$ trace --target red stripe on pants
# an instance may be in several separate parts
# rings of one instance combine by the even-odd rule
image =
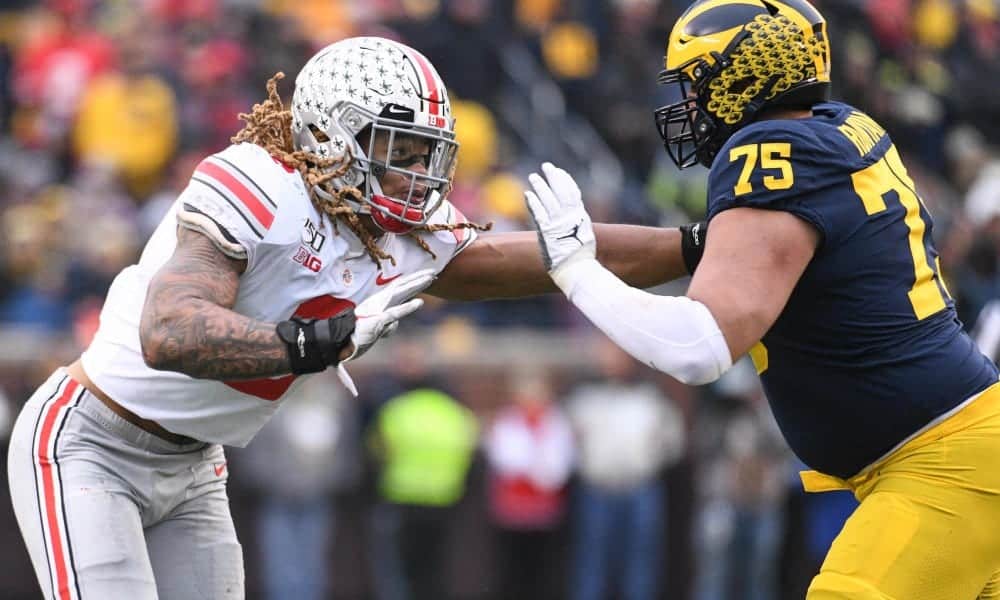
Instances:
[[[65,535],[60,526],[56,508],[56,497],[53,465],[55,464],[48,450],[56,420],[61,409],[67,405],[77,389],[79,383],[70,379],[62,395],[45,409],[38,449],[38,463],[40,467],[43,489],[44,513],[48,524],[52,551],[52,559],[55,565],[57,584],[56,596],[61,600],[69,600],[71,596],[68,579],[68,569],[64,554],[63,542]]]

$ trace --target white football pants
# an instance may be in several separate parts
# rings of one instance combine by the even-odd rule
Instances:
[[[17,520],[46,600],[215,600],[244,598],[244,576],[241,547],[235,533],[226,493],[227,467],[222,446],[199,443],[174,445],[125,421],[60,369],[36,391],[20,412],[12,433],[8,461],[10,490]]]

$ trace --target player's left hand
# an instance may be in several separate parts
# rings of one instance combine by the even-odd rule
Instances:
[[[413,297],[431,284],[435,277],[434,269],[425,269],[398,278],[359,304],[355,309],[356,323],[355,330],[351,337],[353,352],[338,364],[337,374],[341,381],[354,396],[358,395],[356,387],[344,365],[345,362],[356,359],[369,350],[379,339],[389,336],[398,328],[399,320],[419,309],[424,301]]]
[[[596,242],[590,217],[583,206],[581,190],[569,173],[549,163],[543,163],[542,168],[545,179],[533,172],[528,179],[534,191],[525,191],[527,206],[536,227],[545,267],[555,279],[559,270],[569,264],[581,259],[594,259],[596,252]]]

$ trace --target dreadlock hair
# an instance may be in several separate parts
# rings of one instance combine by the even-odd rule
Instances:
[[[247,142],[260,146],[288,167],[297,170],[305,181],[311,200],[322,216],[327,215],[331,218],[335,229],[341,221],[362,241],[368,254],[378,266],[384,259],[395,265],[395,258],[377,246],[377,239],[361,222],[357,213],[348,203],[348,199],[361,203],[364,195],[357,187],[347,186],[335,190],[333,180],[345,175],[351,167],[352,157],[350,153],[339,159],[294,149],[291,128],[292,118],[290,110],[286,109],[277,90],[278,81],[284,78],[284,72],[277,72],[266,84],[267,98],[264,102],[253,105],[250,113],[241,113],[237,116],[245,123],[242,129],[230,140],[234,143]],[[482,225],[471,222],[427,224],[416,227],[407,234],[425,251],[436,259],[436,255],[417,232],[453,231],[457,229],[470,229],[486,231],[492,228],[492,222]],[[327,193],[328,199],[317,193],[318,188]],[[448,180],[453,180],[454,164]],[[447,195],[451,188],[450,184],[443,194]]]

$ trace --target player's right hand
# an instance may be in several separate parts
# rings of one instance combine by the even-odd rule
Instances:
[[[359,395],[355,385],[343,363],[356,359],[365,353],[380,339],[391,335],[398,327],[400,319],[418,310],[423,304],[423,299],[412,298],[432,283],[436,276],[434,269],[424,269],[411,274],[399,277],[359,304],[354,311],[357,320],[354,332],[351,337],[353,351],[337,366],[337,374],[343,384],[355,396]]]
[[[353,353],[344,360],[352,360],[361,356],[381,338],[390,335],[398,326],[399,320],[419,309],[424,301],[414,297],[431,284],[436,276],[434,269],[425,269],[398,278],[359,304],[355,309],[355,315],[357,319],[356,327],[351,339],[355,348]]]
[[[590,217],[583,205],[581,191],[570,174],[550,163],[543,163],[542,168],[545,178],[533,172],[528,179],[534,191],[525,191],[527,206],[538,232],[539,243],[546,269],[554,276],[561,268],[579,259],[594,258],[596,253],[596,242]]]

